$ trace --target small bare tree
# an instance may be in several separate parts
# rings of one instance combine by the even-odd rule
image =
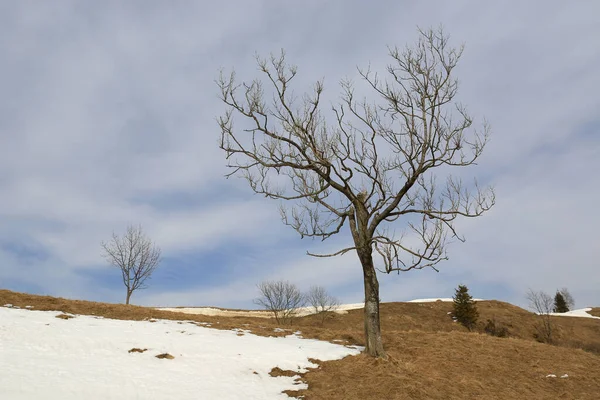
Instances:
[[[135,226],[128,226],[125,234],[121,237],[113,232],[112,239],[107,243],[102,241],[103,256],[111,265],[120,269],[122,274],[122,279],[126,289],[126,304],[129,304],[132,293],[136,290],[146,288],[146,282],[158,266],[161,260],[161,251],[143,232],[141,226],[133,227]]]
[[[314,309],[315,314],[321,314],[321,321],[323,324],[327,317],[329,312],[333,312],[339,307],[340,303],[336,298],[327,293],[324,287],[320,286],[312,286],[306,295],[306,299],[308,304]]]
[[[568,289],[564,287],[559,290],[559,291],[562,295],[564,299],[569,310],[573,310],[575,305],[575,302],[573,297],[570,293]]]
[[[554,339],[555,330],[551,316],[554,306],[554,299],[546,293],[542,291],[534,291],[530,288],[527,295],[530,307],[537,315],[537,319],[534,325],[535,332],[535,337],[541,342],[548,343],[552,343]]]
[[[291,322],[296,315],[299,308],[304,306],[305,302],[305,297],[295,285],[287,281],[263,281],[257,285],[262,296],[254,300],[255,304],[259,305],[268,311],[272,312],[278,324],[283,323]]]
[[[332,254],[308,254],[319,257],[329,257],[355,250],[362,266],[365,298],[364,317],[366,353],[376,357],[385,357],[380,328],[379,303],[379,287],[374,256],[381,256],[381,272],[390,273],[430,267],[434,269],[439,262],[447,259],[446,248],[449,237],[464,241],[454,227],[456,217],[478,217],[492,207],[495,201],[493,189],[481,190],[477,183],[468,186],[448,173],[451,168],[474,165],[488,142],[489,128],[484,122],[482,130],[473,129],[473,119],[456,99],[459,84],[453,72],[462,54],[462,48],[452,48],[441,30],[419,30],[420,36],[415,46],[404,49],[389,48],[391,62],[387,69],[387,79],[369,69],[358,71],[376,100],[357,99],[352,81],[342,81],[341,102],[332,106],[329,123],[321,99],[324,88],[323,81],[317,81],[311,93],[298,97],[290,87],[298,69],[286,63],[284,52],[267,60],[257,57],[259,69],[265,78],[239,84],[233,72],[229,75],[222,74],[217,82],[227,110],[219,119],[221,134],[220,147],[225,151],[231,173],[245,178],[254,192],[273,199],[293,201],[291,209],[280,206],[283,222],[292,227],[303,237],[326,239],[342,231],[348,225],[354,243]],[[404,229],[398,235],[386,225],[404,221]],[[234,114],[243,120],[241,128],[234,127]],[[440,175],[445,182],[439,187],[437,179]]]

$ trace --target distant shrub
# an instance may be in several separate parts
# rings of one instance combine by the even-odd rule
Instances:
[[[600,343],[596,342],[591,342],[593,343],[586,343],[582,344],[580,348],[585,351],[588,352],[598,355],[600,355]]]
[[[551,296],[542,291],[535,291],[530,288],[527,297],[531,307],[536,314],[536,319],[534,326],[535,332],[533,336],[538,342],[551,344],[555,341],[557,334],[557,328],[551,318],[551,314],[553,310],[553,300]]]
[[[464,285],[459,285],[453,298],[453,318],[471,331],[474,328],[478,318],[478,313],[475,301],[468,292],[468,288]]]
[[[557,291],[554,298],[554,306],[553,311],[556,313],[564,313],[569,311],[569,308],[565,299],[564,295],[559,291]]]
[[[565,347],[580,349],[584,351],[598,355],[600,355],[600,342],[584,342],[580,341],[570,340],[571,341],[562,342],[561,345]]]
[[[499,337],[504,338],[502,337],[507,337],[509,336],[509,332],[507,328],[495,323],[497,322],[493,319],[488,319],[486,324],[484,328],[484,332],[492,336]]]
[[[332,312],[336,310],[340,303],[336,298],[332,296],[327,293],[326,289],[320,286],[312,286],[308,292],[305,296],[306,301],[313,309],[315,313],[319,315],[321,320],[321,324],[323,324],[326,318],[330,317]]]
[[[567,306],[569,310],[573,310],[575,307],[575,301],[573,297],[569,291],[566,287],[564,287],[559,290],[565,300]]]
[[[278,323],[291,323],[293,318],[296,316],[298,309],[304,305],[306,301],[305,297],[295,285],[287,281],[263,281],[257,285],[261,295],[262,296],[254,300],[255,304],[262,306],[266,310],[272,313]]]

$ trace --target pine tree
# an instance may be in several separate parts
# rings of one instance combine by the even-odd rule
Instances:
[[[477,309],[476,304],[468,292],[468,288],[464,285],[459,285],[455,292],[455,296],[453,298],[453,306],[454,308],[453,315],[457,321],[470,330],[473,330],[477,321],[479,315]]]
[[[569,308],[565,299],[563,295],[560,291],[557,291],[554,300],[554,312],[557,313],[561,313],[568,312]]]

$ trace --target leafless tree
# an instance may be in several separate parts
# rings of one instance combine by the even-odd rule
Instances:
[[[535,335],[538,340],[545,343],[552,343],[554,339],[555,328],[552,320],[551,319],[551,313],[553,312],[554,304],[554,299],[546,293],[542,291],[535,291],[531,289],[527,292],[527,297],[531,309],[537,314],[537,319],[534,327],[536,332]]]
[[[335,311],[340,304],[338,300],[334,297],[327,293],[324,287],[320,286],[312,286],[306,295],[306,299],[308,304],[315,310],[315,314],[321,314],[321,322],[323,323],[327,317],[328,313]]]
[[[278,324],[290,322],[297,313],[298,309],[305,305],[305,297],[295,285],[287,281],[263,281],[257,285],[262,296],[254,300],[255,304],[262,306],[266,310],[272,312]]]
[[[569,310],[573,310],[575,305],[575,302],[573,297],[570,293],[568,289],[564,287],[559,290],[565,300],[567,306]]]
[[[286,63],[284,52],[267,60],[256,57],[263,79],[256,79],[249,83],[238,83],[234,73],[221,75],[217,82],[227,110],[219,119],[221,134],[220,146],[226,153],[230,174],[245,177],[253,191],[270,198],[291,201],[292,207],[280,207],[283,223],[293,227],[303,237],[326,239],[342,231],[348,225],[354,244],[331,254],[308,254],[318,257],[331,257],[355,250],[362,265],[364,283],[366,352],[372,356],[385,357],[380,331],[379,292],[374,256],[381,256],[381,271],[388,273],[432,267],[447,259],[446,246],[451,237],[464,241],[455,229],[454,221],[458,217],[478,217],[493,206],[495,198],[492,188],[482,190],[475,182],[470,186],[448,173],[452,168],[474,165],[488,142],[489,126],[484,122],[481,130],[473,129],[473,120],[465,108],[454,100],[459,86],[453,72],[464,49],[449,47],[448,38],[441,29],[421,31],[416,45],[405,49],[389,48],[390,61],[385,77],[368,69],[358,69],[361,78],[374,96],[373,102],[358,98],[351,80],[341,81],[341,101],[330,108],[330,121],[326,116],[328,109],[322,103],[323,81],[317,81],[312,91],[298,98],[290,87],[298,69]],[[404,224],[398,234],[386,226],[395,222]],[[241,127],[234,126],[234,116],[241,118]],[[443,177],[445,183],[438,185],[436,178]]]
[[[161,250],[143,232],[141,226],[133,227],[135,226],[128,226],[125,234],[121,237],[113,232],[112,239],[107,243],[102,241],[103,255],[111,265],[120,269],[122,274],[122,279],[126,289],[126,304],[130,304],[130,297],[135,290],[147,288],[146,282],[158,266],[161,260]]]

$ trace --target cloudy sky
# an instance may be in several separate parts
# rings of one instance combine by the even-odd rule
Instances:
[[[305,250],[328,252],[349,244],[348,233],[325,242],[306,240],[280,222],[277,202],[253,194],[242,179],[225,179],[225,158],[218,146],[219,129],[215,118],[224,111],[215,82],[220,68],[235,68],[240,78],[250,80],[258,75],[253,56],[286,49],[288,60],[298,66],[297,94],[306,91],[314,80],[324,78],[326,95],[335,101],[341,78],[357,78],[356,67],[369,65],[382,72],[388,62],[387,46],[404,46],[417,40],[416,28],[443,25],[453,44],[467,46],[456,73],[461,82],[459,97],[477,119],[486,118],[492,126],[492,138],[479,164],[468,172],[496,188],[497,206],[483,217],[457,223],[468,242],[452,244],[439,273],[427,270],[380,276],[382,301],[399,301],[432,296],[451,296],[458,283],[467,284],[474,296],[524,305],[527,288],[549,291],[568,286],[578,306],[600,305],[600,98],[597,91],[600,86],[600,4],[596,1],[417,2],[405,1],[230,1],[218,6],[199,1],[3,1],[0,10],[0,288],[98,301],[123,302],[124,290],[118,271],[107,266],[101,255],[100,242],[138,222],[163,251],[164,259],[147,290],[134,294],[132,303],[148,305],[209,305],[252,308],[258,282],[265,279],[288,279],[304,289],[319,283],[345,302],[362,302],[362,271],[354,254],[332,259],[310,259]]]

